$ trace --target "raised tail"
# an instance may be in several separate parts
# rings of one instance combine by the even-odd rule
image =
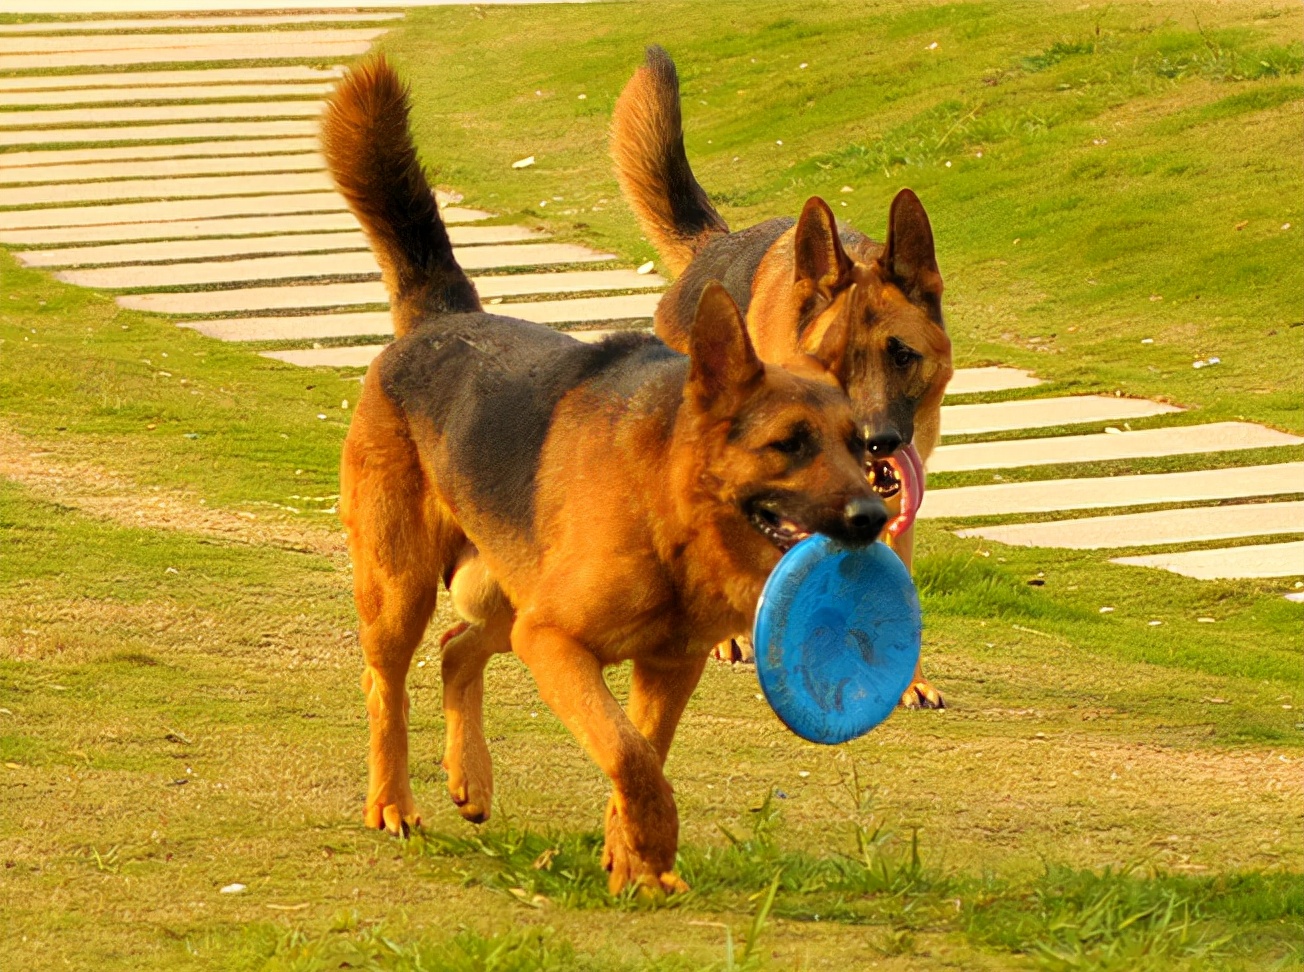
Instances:
[[[408,89],[382,55],[356,65],[343,78],[328,101],[321,123],[321,146],[333,180],[368,236],[389,294],[396,337],[405,334],[429,313],[475,311],[482,309],[475,288],[455,260],[449,236],[440,217],[435,196],[421,168],[410,133]]]
[[[613,112],[611,150],[622,192],[648,238],[658,250],[668,270],[677,275],[692,261],[694,255],[709,239],[729,233],[728,227],[696,180],[689,165],[684,148],[678,79],[675,65],[665,50],[658,46],[647,47],[645,64],[637,69],[619,97]]]

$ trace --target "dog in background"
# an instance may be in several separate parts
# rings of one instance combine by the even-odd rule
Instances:
[[[696,304],[709,281],[720,281],[745,314],[747,327],[758,356],[766,362],[805,370],[813,358],[846,388],[870,448],[867,470],[881,496],[900,502],[901,462],[918,463],[919,471],[940,438],[940,404],[953,371],[951,344],[944,327],[941,304],[942,285],[929,218],[914,192],[904,188],[891,203],[886,241],[879,245],[851,228],[838,225],[828,205],[818,197],[809,198],[797,220],[778,218],[732,233],[692,173],[684,147],[677,71],[666,51],[654,45],[621,94],[613,113],[611,151],[624,196],[675,282],[662,299],[655,314],[655,333],[674,349],[685,350],[691,340]],[[918,669],[901,702],[908,707],[942,708],[942,697]],[[913,525],[891,539],[907,568],[913,560]]]
[[[348,532],[365,669],[362,680],[371,731],[365,822],[400,835],[419,822],[408,775],[408,668],[433,613],[441,580],[451,588],[458,610],[476,622],[447,638],[442,659],[448,783],[464,817],[482,821],[489,813],[493,773],[481,722],[484,667],[492,653],[511,650],[529,667],[543,698],[612,781],[603,855],[613,893],[631,884],[655,894],[685,887],[674,871],[679,816],[663,767],[678,722],[714,644],[749,622],[765,580],[784,551],[814,531],[854,544],[874,542],[887,520],[887,509],[864,477],[866,443],[845,393],[822,367],[768,367],[757,358],[734,300],[716,283],[702,286],[683,356],[650,335],[622,335],[591,346],[542,326],[483,312],[473,284],[459,267],[408,131],[408,92],[383,58],[356,65],[333,92],[322,120],[322,146],[332,177],[370,240],[389,292],[396,338],[371,365],[343,448],[340,513]],[[626,661],[634,664],[628,705],[622,709],[603,680],[604,667]]]

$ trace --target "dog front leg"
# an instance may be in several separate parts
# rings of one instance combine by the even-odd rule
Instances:
[[[928,680],[922,672],[922,658],[917,663],[911,683],[903,694],[899,704],[903,707],[913,709],[940,709],[946,706],[940,693]],[[889,539],[889,544],[909,570],[913,573],[914,525],[912,525],[896,537]]]
[[[619,869],[612,868],[608,887],[614,895],[632,883],[642,891],[656,894],[681,890],[686,886],[673,871],[678,840],[678,819],[672,791],[661,770],[662,756],[624,712],[603,679],[601,663],[586,647],[555,628],[538,626],[519,618],[512,632],[512,648],[531,671],[543,699],[613,783],[614,822],[627,853]]]

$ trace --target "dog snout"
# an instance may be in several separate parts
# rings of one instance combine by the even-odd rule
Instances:
[[[903,443],[903,438],[899,431],[893,427],[878,432],[869,437],[867,441],[867,446],[872,458],[877,459],[884,459],[894,454]]]
[[[881,499],[873,495],[855,497],[844,505],[842,521],[846,537],[849,542],[860,544],[871,543],[879,537],[888,520],[888,513],[885,505]]]

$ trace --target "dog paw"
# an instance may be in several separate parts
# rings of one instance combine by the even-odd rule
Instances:
[[[421,818],[416,809],[414,800],[409,793],[392,801],[382,797],[368,799],[364,817],[366,826],[370,828],[384,830],[397,837],[406,837],[421,824]]]
[[[713,649],[713,655],[716,659],[731,663],[753,664],[755,659],[753,646],[750,639],[746,636],[739,636],[720,643]]]
[[[608,804],[605,839],[601,861],[603,867],[609,874],[608,888],[611,895],[617,895],[632,887],[636,897],[642,900],[654,900],[669,894],[686,892],[690,889],[686,882],[670,868],[658,867],[633,849],[614,799]],[[672,850],[655,856],[673,861],[675,855]]]
[[[481,779],[477,778],[478,774],[465,772],[459,767],[449,771],[448,788],[452,800],[457,807],[460,815],[470,823],[485,823],[490,817],[492,797],[492,786]],[[447,771],[449,765],[446,760],[445,767]]]
[[[921,678],[913,682],[902,695],[899,706],[909,709],[945,709],[945,703],[939,691],[926,679]]]

